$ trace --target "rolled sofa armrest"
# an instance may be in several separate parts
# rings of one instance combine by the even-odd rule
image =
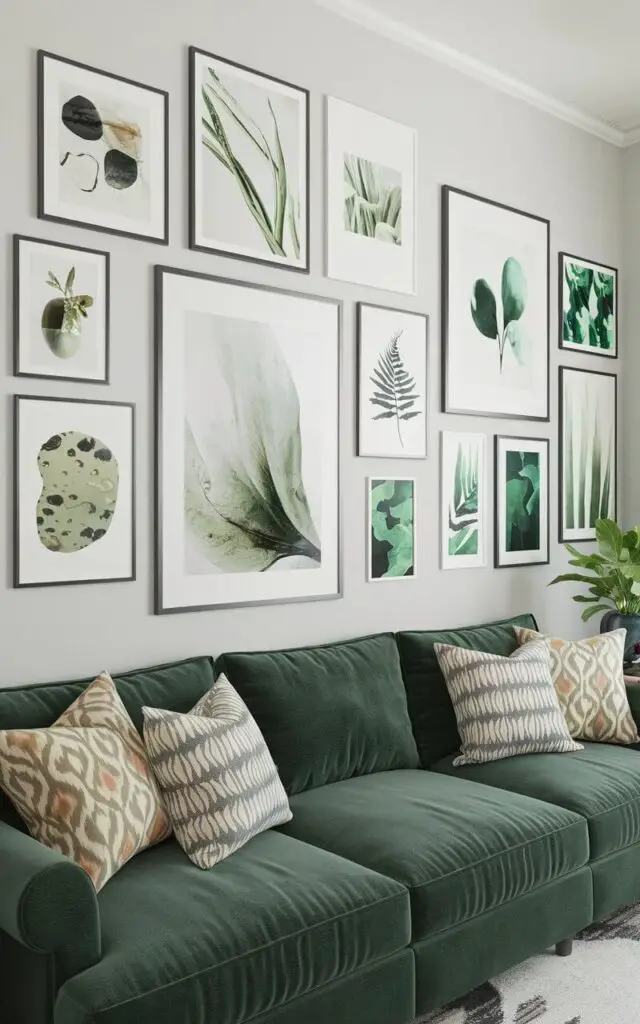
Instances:
[[[59,983],[99,961],[101,957],[101,939],[98,904],[95,889],[88,875],[71,860],[0,820],[0,929],[27,948],[40,953],[53,954],[56,960],[56,976]]]
[[[640,681],[637,683],[626,683],[626,689],[629,703],[632,714],[637,726],[640,730]]]

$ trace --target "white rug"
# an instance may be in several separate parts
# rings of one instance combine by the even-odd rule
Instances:
[[[592,926],[577,937],[570,957],[558,958],[552,950],[529,960],[439,1012],[419,1018],[414,1024],[541,1024],[640,1024],[640,904],[624,911],[605,923]]]

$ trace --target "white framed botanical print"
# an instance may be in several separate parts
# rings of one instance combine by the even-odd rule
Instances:
[[[372,478],[367,479],[367,513],[368,519],[367,578],[370,583],[416,578],[416,513],[415,480],[411,478]]]
[[[358,456],[404,458],[425,458],[427,454],[427,407],[428,391],[427,368],[427,340],[428,318],[422,314],[363,303],[357,303],[358,383]]]
[[[549,564],[549,440],[545,438],[517,437],[497,435],[494,441],[494,492],[495,496],[494,515],[494,564],[496,568],[542,564]]]
[[[309,91],[303,88],[191,46],[189,83],[190,103],[190,248],[275,265],[307,273],[309,269]]]
[[[329,277],[391,291],[412,294],[416,292],[416,230],[417,132],[412,128],[332,97],[327,97],[327,212],[327,272]]]
[[[486,440],[484,434],[443,431],[441,435],[441,564],[443,569],[457,569],[481,567],[486,564]]]
[[[109,281],[110,253],[17,235],[14,239],[14,372],[16,376],[55,378],[70,381],[109,383]]]
[[[341,305],[337,301],[163,267],[156,267],[157,439],[157,566],[156,609],[158,613],[231,606],[327,599],[341,596],[339,553],[338,390]]]
[[[563,252],[559,252],[559,347],[583,354],[591,354],[607,358],[617,358],[618,352],[618,269]]]
[[[533,420],[549,420],[549,220],[449,186],[442,187],[442,270],[443,292],[442,324],[443,412]]]
[[[43,51],[38,51],[38,216],[43,219],[69,223],[164,244],[168,244],[168,94],[161,90]]]
[[[134,408],[131,404],[77,399],[49,398],[19,395],[14,397],[14,455],[15,459],[14,520],[14,586],[29,587],[78,583],[123,581],[135,579],[134,456]]]

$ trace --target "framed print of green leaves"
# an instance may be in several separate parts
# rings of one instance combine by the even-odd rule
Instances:
[[[494,563],[496,568],[520,565],[547,564],[549,560],[549,439],[495,436],[494,482],[495,497],[494,514],[495,534]]]
[[[560,319],[559,348],[616,359],[618,353],[617,327],[618,323],[618,269],[588,261],[562,251],[559,255],[559,283]]]
[[[63,380],[109,383],[109,253],[15,235],[14,240],[14,372],[16,376],[53,377]]]
[[[442,360],[442,409],[446,412],[535,420],[549,420],[549,220],[445,185],[442,192],[442,255],[443,271]]]
[[[368,502],[368,557],[367,578],[369,583],[415,577],[416,573],[415,494],[415,481],[411,479],[391,479],[369,478],[367,482]]]
[[[427,454],[427,334],[428,318],[423,315],[358,302],[357,308],[358,366],[358,455],[372,457],[425,458]]]
[[[417,133],[411,128],[339,100],[329,97],[327,101],[327,273],[329,277],[387,290],[413,294],[416,290],[416,209]]]
[[[166,268],[156,267],[157,432],[158,533],[156,611],[160,613],[217,607],[336,598],[340,596],[338,449],[340,302]]]
[[[276,265],[309,273],[309,91],[191,46],[190,51],[190,248]]]
[[[560,418],[560,491],[559,537],[560,543],[596,540],[595,524],[598,519],[616,519],[617,501],[617,376],[613,374],[596,371],[559,367]]]
[[[485,534],[486,530],[485,487],[486,471],[485,436],[477,433],[461,433],[444,431],[441,435],[441,561],[442,569],[471,568],[485,566]]]
[[[168,93],[43,51],[38,51],[38,216],[43,219],[65,222],[164,244],[168,244]]]

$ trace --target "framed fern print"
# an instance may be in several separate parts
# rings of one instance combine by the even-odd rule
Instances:
[[[495,498],[494,512],[495,531],[494,564],[496,568],[549,563],[549,439],[540,438],[495,436],[494,482]]]
[[[560,480],[559,539],[561,543],[596,540],[595,523],[598,518],[616,519],[617,511],[617,378],[615,374],[560,366],[559,373],[560,416]]]
[[[357,309],[358,368],[358,435],[357,452],[358,456],[402,458],[425,458],[427,454],[427,345],[428,319],[425,315],[358,302]]]
[[[461,433],[444,431],[441,436],[441,564],[443,569],[456,569],[480,567],[486,565],[486,498],[485,494],[486,472],[486,450],[485,435],[477,433]]]
[[[340,597],[338,452],[340,336],[341,305],[337,301],[157,266],[156,271],[157,432],[157,613],[233,606],[327,599]]]

